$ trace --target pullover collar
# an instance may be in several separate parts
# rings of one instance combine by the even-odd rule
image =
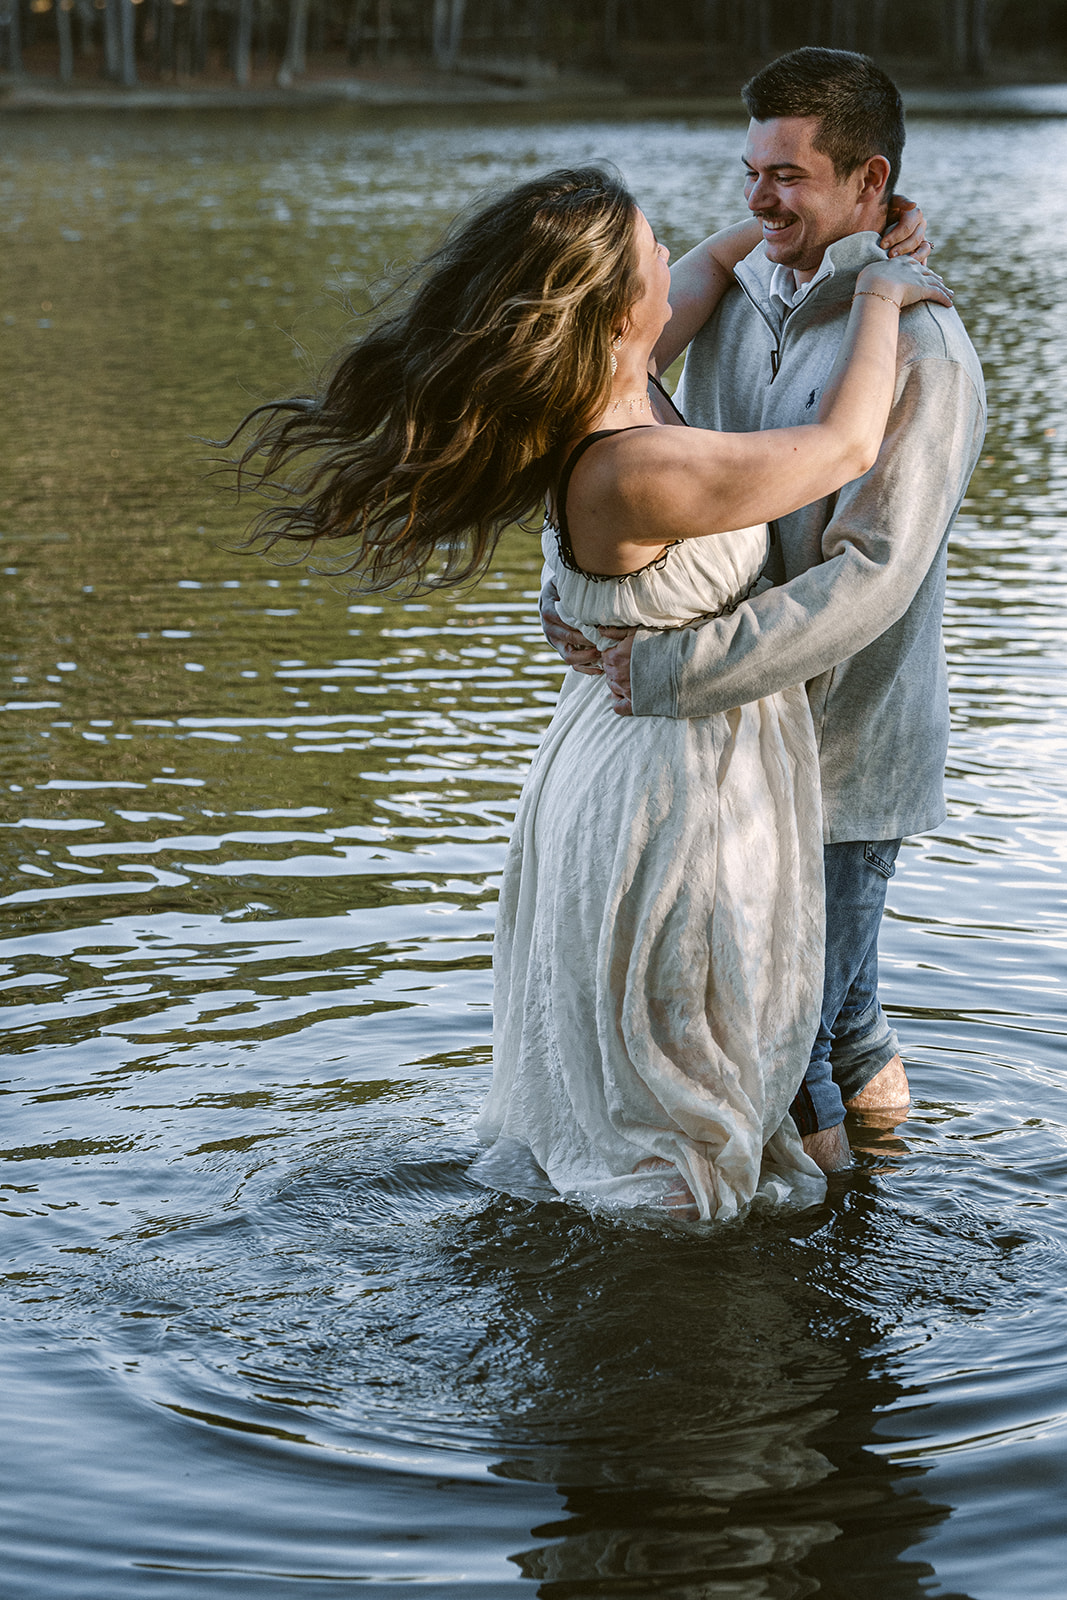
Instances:
[[[838,240],[828,246],[818,273],[803,298],[793,310],[786,313],[785,323],[797,318],[816,304],[824,308],[851,299],[857,274],[866,264],[886,258],[878,242],[879,236],[875,231],[863,231]],[[768,259],[761,244],[735,267],[735,277],[745,293],[777,335],[782,328],[781,302],[772,301],[771,286],[777,268]]]

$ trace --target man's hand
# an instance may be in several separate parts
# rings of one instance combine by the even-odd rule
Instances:
[[[635,629],[605,629],[599,630],[610,635],[619,641],[602,652],[600,659],[613,699],[613,710],[620,715],[633,715],[631,696],[630,662]]]
[[[570,627],[561,620],[555,605],[558,595],[552,586],[548,585],[542,594],[540,604],[540,613],[543,631],[547,640],[569,666],[588,675],[598,675],[602,673],[599,651],[577,630]]]

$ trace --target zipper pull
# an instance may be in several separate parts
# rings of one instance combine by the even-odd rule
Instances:
[[[780,356],[779,351],[776,347],[771,353],[772,382],[776,378],[780,363]]]

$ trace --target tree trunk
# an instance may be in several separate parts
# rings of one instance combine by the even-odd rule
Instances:
[[[121,81],[123,86],[129,88],[136,86],[138,80],[136,62],[136,12],[131,0],[118,0],[119,6],[121,49]]]
[[[743,43],[746,54],[767,57],[772,54],[771,39],[771,0],[747,0],[742,11],[744,35]]]
[[[206,0],[192,0],[190,26],[190,72],[194,75],[202,75],[206,68],[207,53]]]
[[[158,0],[156,22],[158,67],[161,75],[170,78],[175,74],[175,7],[172,0]]]
[[[956,76],[962,76],[966,73],[968,56],[967,39],[968,35],[967,16],[969,0],[949,0],[945,15],[947,56],[950,71]]]
[[[281,87],[288,87],[295,76],[302,75],[306,70],[307,39],[309,0],[290,0],[287,40],[284,55],[277,74],[277,84]]]
[[[0,12],[0,25],[7,34],[6,64],[7,72],[19,76],[23,73],[19,0],[8,0],[7,12]]]
[[[392,30],[391,0],[378,0],[377,9],[377,23],[376,56],[380,64],[388,60],[389,48]]]
[[[968,69],[972,74],[983,77],[987,74],[989,65],[989,24],[987,0],[970,0],[969,10]]]
[[[361,54],[362,42],[369,0],[351,0],[345,38],[348,61],[352,64],[357,63]]]
[[[700,11],[705,58],[708,69],[717,75],[723,67],[724,58],[729,61],[733,44],[730,0],[702,0]]]
[[[118,9],[123,0],[106,0],[103,14],[104,26],[104,66],[106,76],[112,81],[118,81],[121,75],[121,50],[120,23]]]
[[[74,58],[71,19],[71,11],[73,7],[73,0],[57,0],[56,11],[56,21],[59,49],[59,78],[62,83],[67,84],[72,81],[74,68]]]
[[[455,0],[434,0],[432,18],[432,53],[435,66],[442,70],[453,70],[462,31],[462,4],[457,24]]]
[[[466,0],[451,0],[450,31],[449,48],[452,61],[456,62],[461,54],[465,19]]]
[[[449,0],[433,0],[431,27],[431,55],[435,67],[445,71],[451,64],[448,59],[448,34]]]
[[[234,16],[234,26],[232,40],[232,68],[235,81],[239,87],[247,87],[251,79],[251,53],[253,22],[253,0],[238,0],[237,8]]]
[[[90,0],[77,0],[76,11],[79,27],[79,54],[83,57],[90,57],[94,54],[93,33],[97,14]]]
[[[441,70],[453,70],[461,50],[465,13],[465,0],[434,0],[432,19],[432,48],[434,64]]]

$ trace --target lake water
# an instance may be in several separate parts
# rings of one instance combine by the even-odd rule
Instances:
[[[209,477],[200,437],[224,434],[254,399],[295,389],[383,269],[421,251],[456,209],[484,186],[587,155],[617,160],[675,253],[739,213],[740,124],[391,119],[373,127],[341,112],[296,118],[7,120],[3,139],[4,603],[3,1274],[0,1586],[11,1600],[360,1596],[800,1600],[800,1596],[1060,1600],[1067,1523],[1065,929],[1067,858],[1066,200],[1067,122],[915,122],[905,167],[988,373],[991,433],[953,542],[947,636],[955,709],[947,824],[904,848],[884,935],[884,992],[913,1072],[914,1114],[894,1134],[853,1127],[858,1163],[817,1209],[756,1217],[687,1238],[487,1195],[464,1177],[489,1068],[491,936],[496,885],[518,789],[562,676],[536,625],[537,540],[511,537],[478,592],[417,603],[354,604],[324,580],[232,551],[242,518]]]

